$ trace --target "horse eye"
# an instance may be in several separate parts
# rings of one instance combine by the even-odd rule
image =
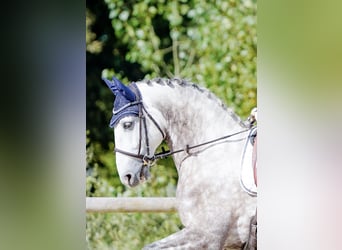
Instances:
[[[124,122],[123,125],[124,130],[125,129],[129,129],[132,128],[133,124],[133,122]]]

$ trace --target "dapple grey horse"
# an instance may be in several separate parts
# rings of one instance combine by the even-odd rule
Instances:
[[[241,249],[248,239],[250,222],[256,211],[256,198],[249,195],[240,187],[240,172],[241,158],[250,129],[232,110],[227,108],[216,96],[206,89],[183,79],[164,79],[160,78],[135,82],[126,86],[114,77],[112,81],[104,79],[108,86],[116,96],[110,126],[114,128],[115,139],[116,163],[121,181],[126,185],[132,187],[149,178],[149,169],[154,159],[167,155],[172,155],[178,174],[178,181],[176,195],[178,213],[184,226],[182,230],[167,237],[144,247],[144,249],[210,249],[214,250],[225,249]],[[154,154],[157,148],[164,139],[172,152],[168,153]]]

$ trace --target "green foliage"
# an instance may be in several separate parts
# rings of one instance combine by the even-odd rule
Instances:
[[[257,52],[256,19],[256,3],[251,0],[239,1],[207,1],[203,0],[183,1],[168,1],[152,0],[123,2],[115,0],[106,0],[110,12],[110,16],[115,33],[128,48],[125,57],[127,61],[140,64],[146,78],[165,76],[170,77],[176,76],[190,79],[207,87],[234,108],[238,114],[246,117],[256,104],[256,56]]]
[[[240,116],[245,119],[257,102],[256,95],[256,57],[257,53],[256,18],[256,0],[219,0],[215,1],[193,0],[166,1],[162,0],[127,1],[119,0],[105,0],[103,1],[87,1],[87,155],[87,196],[131,197],[138,196],[175,196],[177,174],[171,159],[159,161],[151,172],[151,180],[137,188],[129,189],[123,186],[118,178],[113,151],[113,131],[108,128],[114,96],[101,81],[101,76],[106,77],[116,76],[124,82],[134,81],[142,78],[165,77],[182,77],[209,88]],[[181,225],[177,214],[87,214],[87,241],[89,249],[139,249],[144,245],[164,237],[180,229]]]
[[[117,213],[115,214],[87,214],[87,241],[89,249],[114,249],[123,250],[130,249],[128,250],[140,249],[144,246],[158,239],[160,239],[168,235],[173,232],[179,231],[181,228],[179,219],[177,214],[163,213],[154,214],[146,213],[132,213],[122,214]]]

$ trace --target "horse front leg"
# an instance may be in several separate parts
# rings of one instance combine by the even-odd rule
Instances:
[[[173,234],[163,239],[150,244],[145,246],[142,250],[157,250],[161,249],[165,250],[167,249],[172,250],[170,249],[187,250],[199,250],[203,249],[210,250],[220,250],[222,246],[222,240],[219,236],[215,235],[202,231],[188,228],[185,228],[180,231]]]

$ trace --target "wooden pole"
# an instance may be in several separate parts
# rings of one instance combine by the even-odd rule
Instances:
[[[176,212],[176,198],[172,197],[134,197],[130,198],[126,197],[117,197],[113,198],[109,197],[86,197],[86,213],[98,213],[121,212]]]

